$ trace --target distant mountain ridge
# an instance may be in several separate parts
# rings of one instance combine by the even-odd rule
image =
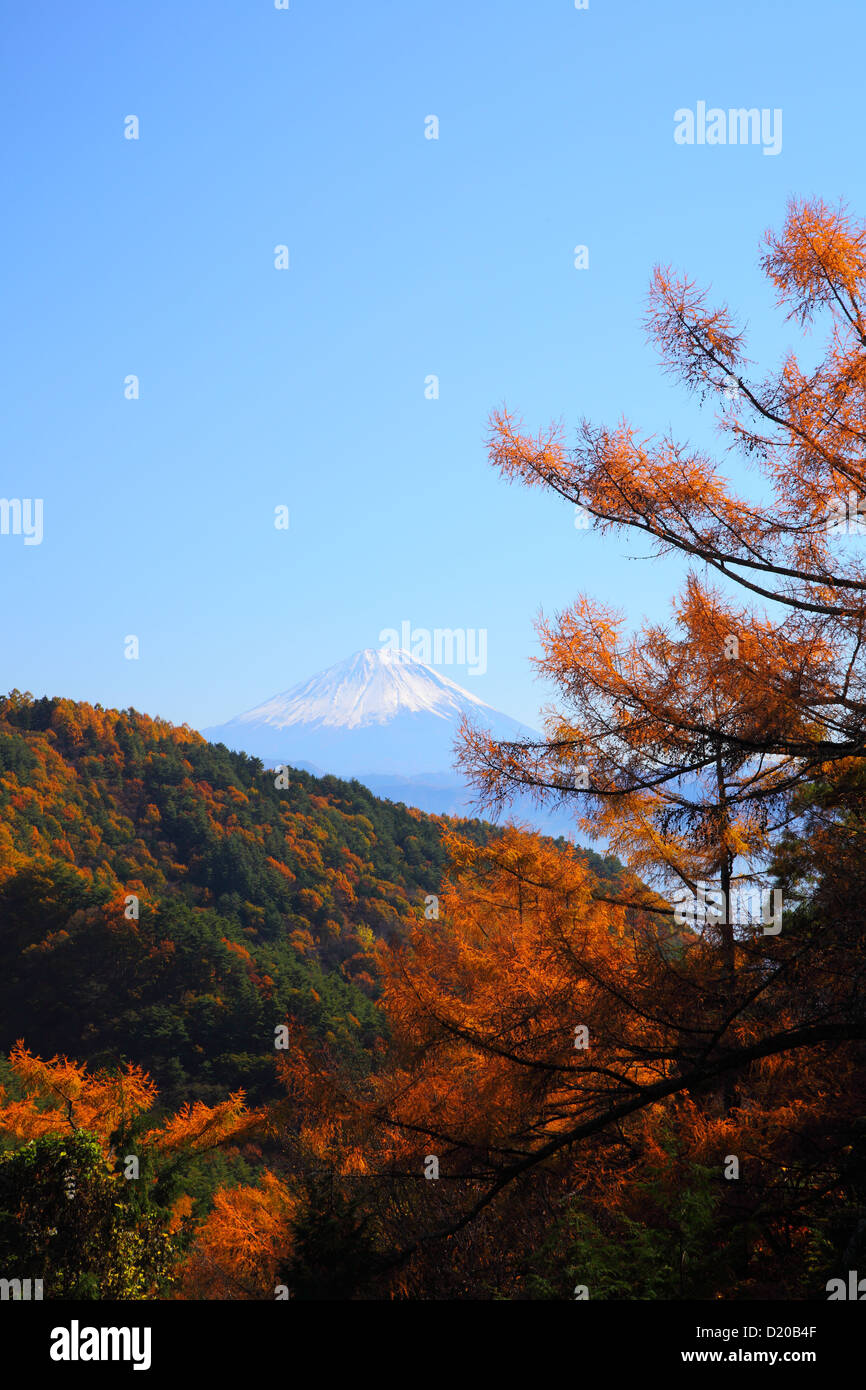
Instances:
[[[301,724],[326,727],[357,728],[386,723],[403,714],[425,713],[440,718],[448,718],[469,708],[490,709],[484,702],[431,667],[398,650],[369,648],[361,651],[231,721],[240,724],[265,722],[281,729]]]
[[[491,706],[432,667],[401,651],[386,648],[363,650],[222,724],[200,730],[206,739],[262,759],[267,764],[301,767],[315,774],[357,779],[379,796],[433,813],[463,816],[475,814],[473,790],[454,768],[455,746],[460,721],[464,715],[502,741],[540,738],[537,732]],[[523,821],[548,834],[571,834],[574,820],[563,811],[540,811],[524,796],[518,797],[505,818]]]
[[[462,715],[467,714],[503,740],[535,736],[533,731],[489,705],[431,667],[400,651],[366,649],[225,723],[201,731],[207,739],[270,761],[310,764],[336,776],[451,774],[456,734]]]

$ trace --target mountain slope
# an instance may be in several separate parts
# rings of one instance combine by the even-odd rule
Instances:
[[[212,1098],[239,1084],[251,1089],[273,1083],[274,1025],[287,1017],[348,1054],[369,1048],[377,1035],[375,941],[423,909],[425,894],[437,891],[445,859],[441,822],[378,800],[363,787],[293,772],[288,788],[278,791],[259,761],[208,744],[198,733],[130,711],[112,711],[64,700],[34,699],[15,692],[0,701],[0,1053],[21,1037],[38,1054],[58,1052],[107,1065],[124,1058],[145,1062],[167,1096]],[[463,829],[473,836],[491,833],[477,822]],[[126,916],[131,896],[138,916]]]
[[[255,1099],[274,1085],[274,1025],[286,1020],[363,1066],[379,1035],[376,940],[423,916],[426,895],[440,891],[446,860],[443,822],[376,798],[364,786],[294,770],[282,791],[258,760],[207,743],[197,732],[140,714],[12,693],[0,699],[0,1054],[20,1038],[38,1055],[61,1053],[101,1066],[137,1061],[152,1073],[166,1101],[214,1100],[243,1085]],[[495,832],[489,824],[463,821],[459,831],[480,843]],[[602,877],[616,873],[616,865],[589,857]]]

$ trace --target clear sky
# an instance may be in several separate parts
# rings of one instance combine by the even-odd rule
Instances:
[[[566,505],[504,484],[485,462],[486,415],[504,400],[535,427],[555,417],[614,423],[622,413],[650,430],[676,424],[685,438],[708,440],[712,427],[661,373],[640,325],[651,266],[661,259],[708,281],[752,323],[755,349],[775,357],[796,335],[776,318],[757,265],[764,229],[781,221],[789,194],[841,197],[866,214],[861,84],[852,76],[866,47],[866,10],[857,0],[728,0],[724,5],[560,0],[292,0],[288,11],[267,0],[86,0],[8,6],[2,55],[4,352],[3,497],[44,499],[43,543],[0,534],[3,594],[0,686],[138,709],[199,726],[221,722],[410,621],[415,627],[488,630],[487,674],[450,666],[444,673],[529,725],[545,693],[531,675],[535,613],[563,608],[582,588],[623,606],[634,620],[663,612],[679,567],[630,559],[624,542],[576,531]],[[674,111],[698,105],[782,109],[783,149],[675,144]],[[574,269],[574,246],[589,246],[589,269]],[[140,659],[124,659],[124,638],[139,637]],[[274,268],[276,245],[289,246],[289,270]],[[274,528],[276,506],[289,507],[289,530]],[[439,376],[439,400],[425,399],[425,378]],[[129,374],[140,378],[138,401],[123,395]],[[124,138],[127,116],[138,116],[139,139]],[[439,139],[424,138],[429,115],[439,118]]]

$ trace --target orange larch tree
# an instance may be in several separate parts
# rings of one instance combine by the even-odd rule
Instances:
[[[861,550],[839,532],[859,533],[866,495],[866,231],[844,211],[816,202],[791,202],[782,232],[767,235],[763,266],[789,318],[808,329],[820,313],[830,324],[819,366],[807,369],[791,354],[763,380],[749,375],[744,336],[726,308],[714,308],[689,280],[658,268],[652,283],[648,324],[666,364],[689,389],[719,400],[722,436],[761,471],[768,489],[763,505],[740,495],[713,459],[670,438],[644,438],[625,422],[611,430],[584,422],[571,449],[558,426],[531,438],[505,409],[491,420],[491,461],[510,479],[551,489],[609,533],[629,530],[652,539],[657,554],[678,552],[689,567],[669,623],[645,623],[629,634],[624,615],[587,596],[542,625],[540,669],[558,692],[541,741],[497,742],[467,723],[461,760],[484,806],[503,807],[518,788],[574,805],[583,827],[625,856],[635,876],[609,904],[573,862],[514,831],[484,850],[454,842],[454,879],[443,895],[444,917],[383,948],[384,997],[394,1047],[366,1099],[366,1118],[376,1126],[373,1164],[410,1177],[425,1144],[464,1196],[456,1206],[445,1185],[426,1198],[428,1232],[455,1234],[496,1209],[498,1195],[531,1182],[572,1184],[579,1153],[584,1194],[600,1181],[611,1204],[623,1174],[660,1125],[672,1125],[688,1153],[717,1163],[735,1140],[764,1176],[742,1209],[787,1211],[840,1188],[843,1160],[824,1166],[823,1134],[838,1156],[850,1146],[856,1107],[839,1081],[854,1075],[866,1028],[857,925],[850,913],[829,932],[821,915],[792,914],[780,935],[781,912],[737,908],[736,888],[765,887],[773,856],[802,822],[810,787],[840,786],[866,755],[866,684],[863,660],[866,569]],[[677,936],[659,929],[673,914],[641,882],[689,892],[696,905]],[[588,1027],[591,1049],[575,1052],[572,1029]],[[791,1138],[800,1130],[814,1147],[807,1157]],[[800,1084],[803,1050],[809,1050],[809,1084]]]
[[[737,878],[757,883],[775,837],[790,824],[792,790],[841,761],[866,754],[866,689],[863,661],[866,569],[861,548],[839,533],[866,534],[866,230],[844,211],[817,201],[791,202],[781,234],[767,233],[763,267],[789,317],[808,329],[821,314],[830,324],[819,366],[806,370],[790,352],[778,370],[756,381],[748,372],[744,336],[726,307],[714,308],[690,280],[659,267],[654,272],[647,323],[668,369],[690,389],[720,401],[719,427],[729,443],[762,472],[768,496],[761,506],[738,494],[715,460],[670,438],[644,438],[625,421],[611,429],[582,421],[575,448],[567,448],[561,426],[529,436],[506,409],[492,416],[490,458],[508,479],[545,487],[588,512],[602,532],[633,531],[651,539],[658,554],[679,552],[691,566],[670,625],[648,624],[629,637],[623,616],[587,596],[541,627],[541,671],[560,692],[542,743],[495,744],[469,728],[462,762],[474,779],[483,805],[500,804],[518,787],[580,803],[584,828],[606,836],[643,874],[695,888],[702,879],[718,887],[726,905]]]

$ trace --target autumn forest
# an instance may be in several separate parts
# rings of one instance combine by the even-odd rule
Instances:
[[[456,759],[477,793],[476,819],[432,815],[374,797],[360,782],[275,770],[192,731],[139,713],[12,691],[0,700],[0,1270],[7,1279],[43,1279],[46,1298],[65,1300],[819,1300],[866,1262],[866,965],[861,931],[866,871],[866,522],[866,227],[842,205],[795,199],[759,251],[771,304],[804,346],[773,367],[756,367],[741,318],[689,279],[661,265],[652,273],[645,327],[662,368],[715,419],[720,447],[712,454],[630,423],[627,385],[619,424],[524,425],[509,404],[490,415],[489,461],[505,482],[544,490],[609,537],[639,537],[643,566],[679,558],[682,577],[663,624],[615,609],[591,589],[539,623],[535,667],[556,693],[540,740],[502,743],[465,721]],[[572,814],[575,839],[550,839],[506,818],[515,792]],[[749,465],[748,494],[729,481],[731,458]]]

